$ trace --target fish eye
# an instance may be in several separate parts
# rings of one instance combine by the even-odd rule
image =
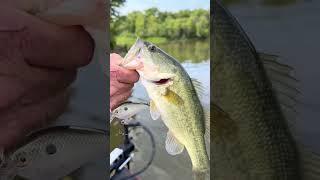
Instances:
[[[126,107],[124,107],[124,110],[127,111],[129,109]]]
[[[56,153],[57,151],[57,149],[55,145],[54,144],[50,144],[46,146],[46,152],[48,155],[52,155]]]
[[[149,45],[148,47],[149,51],[154,52],[156,51],[156,47],[153,45]]]

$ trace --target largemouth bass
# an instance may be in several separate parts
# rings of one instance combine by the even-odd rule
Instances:
[[[211,142],[212,161],[211,162],[213,179],[233,179],[246,180],[251,179],[286,180],[305,179],[305,167],[304,160],[308,161],[309,168],[315,165],[319,166],[319,159],[315,154],[302,157],[302,151],[299,144],[294,137],[293,132],[289,126],[289,121],[286,109],[290,109],[289,102],[292,98],[290,94],[297,94],[297,91],[293,85],[294,78],[290,75],[291,68],[283,64],[280,64],[276,56],[258,53],[253,45],[237,21],[228,10],[215,0],[211,2],[213,9],[211,16],[211,28],[212,32],[211,41],[211,56],[213,60],[211,78],[213,83],[212,93],[212,103],[211,107],[213,112]],[[319,179],[319,174],[312,179]]]
[[[18,176],[32,180],[40,180],[44,179],[51,180],[57,180],[65,176],[89,162],[96,161],[98,157],[107,159],[108,155],[107,150],[107,133],[103,130],[64,126],[60,126],[58,127],[52,127],[38,131],[29,135],[27,139],[16,147],[6,153],[0,168],[0,180],[12,180],[16,176]]]
[[[209,169],[209,161],[206,149],[205,141],[204,137],[205,133],[205,117],[203,109],[199,99],[197,95],[195,87],[199,83],[194,83],[180,63],[153,44],[138,39],[128,52],[122,65],[127,68],[136,69],[140,75],[143,86],[145,87],[150,98],[150,113],[153,120],[161,118],[169,130],[167,134],[166,143],[165,147],[168,153],[172,155],[176,155],[182,153],[185,147],[190,157],[193,166],[193,170],[195,179],[204,179]]]

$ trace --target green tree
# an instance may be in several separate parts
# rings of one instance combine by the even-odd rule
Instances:
[[[125,0],[111,0],[110,3],[110,10],[111,8],[110,14],[111,18],[111,22],[113,22],[115,18],[119,15],[117,10],[116,9],[121,6],[127,1]],[[110,42],[111,49],[115,49],[114,48],[116,44],[115,36],[113,35],[116,35],[118,30],[118,26],[115,24],[111,23],[110,28],[111,37]]]
[[[119,15],[117,10],[116,9],[121,6],[127,1],[125,0],[111,0],[111,5],[110,3],[111,8],[111,12],[109,13],[111,13],[111,17],[115,17]]]
[[[208,28],[209,24],[209,20],[206,17],[202,16],[200,18],[199,16],[198,22],[197,20],[195,27],[196,25],[196,33],[197,37],[202,38],[208,37],[209,33],[209,29]]]
[[[204,39],[209,37],[209,11],[204,9],[190,10],[184,10],[177,12],[162,12],[155,8],[151,8],[142,12],[140,11],[135,11],[130,13],[125,16],[116,16],[112,22],[111,26],[113,30],[112,32],[112,36],[116,36],[122,42],[119,44],[126,44],[122,41],[127,41],[131,43],[137,36],[148,39],[149,38],[160,40],[177,40],[197,38],[198,39]]]
[[[135,33],[134,31],[135,35],[136,35],[140,37],[143,37],[145,33],[145,17],[142,13],[138,12],[137,11],[137,15],[135,21]]]

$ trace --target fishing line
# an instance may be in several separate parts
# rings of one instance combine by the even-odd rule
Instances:
[[[121,180],[128,180],[137,176],[141,174],[149,168],[153,161],[155,156],[156,148],[155,141],[152,132],[145,126],[138,122],[136,123],[128,124],[125,126],[129,127],[133,127],[133,128],[137,127],[141,128],[149,135],[151,142],[152,149],[152,153],[150,158],[148,162],[145,167],[142,168],[142,169],[135,173],[131,175],[120,179]]]

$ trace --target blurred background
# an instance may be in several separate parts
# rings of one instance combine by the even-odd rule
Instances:
[[[201,100],[205,109],[209,112],[210,90],[210,48],[209,29],[210,17],[209,13],[210,5],[210,0],[125,0],[112,0],[111,15],[112,13],[111,28],[111,52],[120,53],[123,57],[138,37],[144,40],[152,42],[179,61],[184,67],[190,76],[199,80],[204,85],[204,95]],[[161,120],[155,121],[151,120],[150,113],[146,111],[138,114],[135,119],[150,128],[154,136],[156,143],[156,156],[151,166],[140,177],[144,180],[152,179],[155,180],[175,180],[179,179],[192,180],[192,168],[190,159],[186,151],[176,156],[172,156],[167,153],[165,149],[165,140],[168,129]],[[133,160],[132,171],[135,172],[145,166],[150,157],[151,151],[151,144],[149,138],[146,134],[137,131],[133,131],[134,142],[136,146],[137,151]],[[117,124],[112,124],[110,133],[111,139],[111,150],[121,144],[123,137],[123,132],[119,123]],[[149,100],[147,93],[139,82],[134,86],[133,97],[143,99],[145,102]]]

